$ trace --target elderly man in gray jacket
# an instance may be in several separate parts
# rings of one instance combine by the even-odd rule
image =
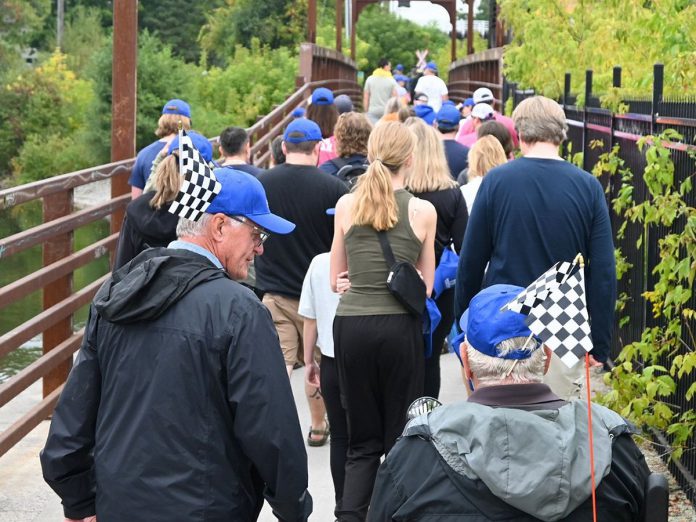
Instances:
[[[474,391],[467,401],[440,407],[411,421],[379,470],[368,517],[369,521],[416,520],[452,519],[480,522],[498,520],[533,521],[592,521],[591,479],[588,446],[588,408],[584,401],[565,402],[540,381],[549,364],[550,350],[536,341],[525,344],[531,334],[521,314],[500,309],[524,289],[510,285],[494,285],[478,292],[460,321],[467,340],[460,346],[464,373]],[[650,472],[640,451],[631,438],[631,428],[619,415],[594,403],[592,409],[597,510],[603,520],[615,522],[639,520],[644,503],[644,485]]]

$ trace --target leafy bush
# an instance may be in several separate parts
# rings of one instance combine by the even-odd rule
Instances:
[[[564,74],[571,71],[573,92],[582,93],[586,69],[594,69],[593,92],[605,94],[610,89],[612,80],[612,66],[619,64],[631,65],[630,70],[624,71],[622,81],[625,93],[644,95],[651,90],[653,63],[662,62],[670,73],[665,75],[665,93],[682,94],[696,82],[696,4],[687,0],[664,0],[657,2],[646,2],[642,0],[628,0],[605,2],[573,2],[566,0],[500,0],[501,14],[513,35],[513,42],[505,50],[505,73],[509,81],[518,82],[521,88],[533,88],[547,96],[557,98],[563,93]]]

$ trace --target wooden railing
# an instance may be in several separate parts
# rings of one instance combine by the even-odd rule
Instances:
[[[42,201],[42,223],[0,240],[0,261],[40,244],[43,251],[43,263],[40,269],[0,288],[0,311],[37,291],[43,292],[42,312],[0,336],[0,358],[18,349],[30,339],[42,334],[43,356],[0,385],[0,408],[16,397],[39,379],[43,379],[43,400],[31,408],[0,435],[0,456],[9,450],[52,412],[71,367],[73,354],[81,344],[83,330],[73,331],[73,314],[89,303],[108,276],[104,274],[77,291],[73,290],[73,276],[76,270],[115,251],[123,212],[130,199],[130,194],[116,194],[107,201],[79,210],[74,206],[74,189],[103,180],[113,181],[128,175],[134,164],[134,158],[95,167],[0,191],[0,210],[9,210],[33,201]],[[283,103],[248,129],[252,142],[252,155],[255,164],[265,166],[270,155],[269,147],[273,138],[281,133],[292,118],[291,112],[299,106],[305,105],[314,87],[325,86],[333,89],[335,94],[349,94],[358,108],[361,90],[356,82],[357,73],[354,63],[335,52],[309,44],[301,46],[298,90]],[[112,220],[112,234],[74,253],[73,236],[76,229],[106,218]]]
[[[487,87],[491,90],[496,100],[495,109],[502,112],[503,87],[503,69],[502,64],[503,48],[499,47],[469,55],[452,63],[449,70],[448,90],[450,99],[458,102],[472,96],[473,92],[480,87]]]

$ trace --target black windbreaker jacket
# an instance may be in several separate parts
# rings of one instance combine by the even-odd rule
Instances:
[[[83,344],[55,411],[41,461],[45,479],[62,499],[66,517],[79,519],[97,513],[99,522],[174,521],[230,522],[256,520],[265,496],[279,520],[294,521],[306,520],[313,506],[307,488],[307,465],[303,439],[275,328],[267,310],[249,290],[231,280],[204,257],[184,250],[149,249],[114,274],[97,293],[92,306]]]

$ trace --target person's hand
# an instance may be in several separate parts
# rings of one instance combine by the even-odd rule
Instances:
[[[316,361],[313,361],[305,366],[305,379],[307,384],[319,388],[320,386],[320,370],[319,366]]]
[[[342,295],[350,289],[351,285],[350,281],[348,277],[348,271],[344,271],[339,273],[337,277],[337,281],[336,285],[337,293]]]

